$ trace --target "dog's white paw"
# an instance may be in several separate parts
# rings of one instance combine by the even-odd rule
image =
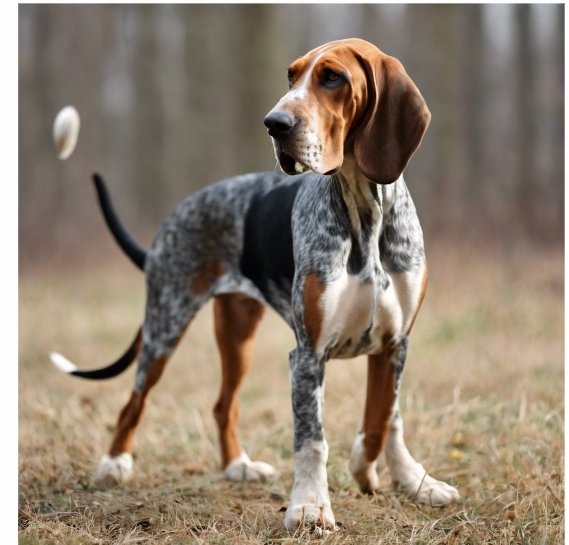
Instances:
[[[318,501],[317,497],[312,494],[312,498],[305,498],[305,501],[291,502],[286,512],[284,524],[287,531],[294,531],[300,526],[312,527],[318,531],[327,531],[336,529],[335,520],[329,501]]]
[[[421,464],[415,462],[393,476],[393,482],[396,490],[406,494],[412,500],[419,503],[424,503],[434,506],[444,506],[459,499],[459,494],[456,488],[442,481],[436,480],[427,473]]]
[[[129,453],[122,453],[121,455],[115,456],[104,455],[101,460],[94,480],[96,484],[114,485],[122,483],[126,481],[132,476],[133,470],[133,456]]]
[[[302,525],[309,527],[319,533],[335,529],[335,522],[328,491],[326,464],[328,456],[328,447],[326,441],[307,441],[303,447],[295,453],[295,481],[289,505],[286,511],[284,525],[287,530],[292,531]]]
[[[269,464],[259,461],[251,461],[246,453],[242,453],[239,457],[235,459],[227,465],[224,471],[225,476],[229,481],[240,482],[246,481],[255,482],[262,482],[274,478],[276,475],[276,470]]]
[[[364,493],[371,493],[379,488],[379,481],[376,468],[377,464],[376,460],[369,462],[366,457],[363,442],[364,434],[360,431],[356,436],[352,448],[349,465],[349,469],[352,475]]]

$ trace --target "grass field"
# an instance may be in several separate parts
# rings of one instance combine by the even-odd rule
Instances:
[[[315,541],[330,544],[559,544],[564,542],[564,386],[563,305],[564,283],[562,250],[538,253],[527,248],[502,252],[443,244],[429,250],[430,285],[412,335],[401,397],[408,448],[432,474],[459,487],[460,503],[440,509],[416,505],[393,492],[383,463],[379,464],[382,492],[372,497],[360,494],[346,467],[353,436],[361,423],[365,385],[365,359],[329,362],[327,373],[325,427],[330,448],[329,471],[332,505],[340,530],[321,538],[301,530],[292,536],[283,529],[283,518],[293,480],[291,419],[288,377],[288,352],[293,346],[293,335],[274,313],[267,314],[258,337],[254,366],[242,392],[242,439],[251,457],[273,463],[281,473],[277,481],[261,484],[233,484],[223,481],[211,408],[217,395],[220,368],[213,338],[211,308],[206,308],[193,323],[153,394],[137,435],[135,479],[118,489],[93,488],[90,479],[109,442],[118,412],[129,396],[134,370],[110,382],[87,382],[61,375],[48,362],[47,353],[56,348],[86,368],[104,365],[123,351],[141,321],[144,299],[144,278],[119,255],[115,261],[70,266],[66,270],[25,272],[20,278],[19,457],[19,535],[21,544],[129,544],[133,543],[288,544]]]

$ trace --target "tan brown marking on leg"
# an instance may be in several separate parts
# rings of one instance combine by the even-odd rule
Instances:
[[[166,358],[158,358],[149,368],[145,386],[141,394],[133,391],[128,402],[120,413],[114,438],[110,448],[109,455],[114,456],[127,452],[132,452],[134,433],[136,428],[140,421],[141,416],[146,403],[146,398],[150,389],[158,380],[162,373],[166,363]]]
[[[242,453],[238,434],[237,425],[239,418],[239,402],[236,394],[245,375],[250,368],[252,360],[254,335],[264,312],[263,306],[257,301],[241,294],[225,294],[214,297],[214,316],[216,337],[222,365],[222,381],[219,397],[214,408],[214,414],[218,427],[223,468]]]
[[[115,433],[109,452],[110,456],[116,456],[126,452],[132,452],[132,446],[134,431],[140,419],[143,409],[144,401],[141,395],[133,391],[131,397],[120,413]]]
[[[120,413],[112,443],[109,452],[109,456],[116,456],[126,452],[131,454],[133,447],[134,434],[139,423],[146,403],[146,399],[150,390],[158,381],[162,374],[168,359],[165,355],[158,358],[151,363],[148,369],[144,386],[142,392],[133,391],[129,400]],[[186,329],[191,322],[191,318],[182,329],[172,348],[173,349],[178,345]]]
[[[213,281],[223,275],[224,271],[224,267],[219,261],[215,261],[204,268],[200,273],[193,281],[190,287],[190,291],[195,295],[200,295],[204,293]]]
[[[168,356],[162,356],[153,361],[150,365],[148,369],[144,386],[141,393],[133,391],[129,400],[122,410],[119,416],[114,436],[109,451],[109,456],[117,456],[123,453],[131,453],[133,449],[134,434],[139,423],[146,404],[146,398],[151,388],[157,383],[161,376],[168,360]],[[183,327],[178,337],[172,346],[172,350],[178,345],[185,331],[192,319],[190,319]],[[143,341],[141,333],[139,341]]]
[[[304,298],[304,320],[307,335],[312,344],[313,348],[316,348],[321,331],[323,320],[323,313],[321,303],[321,299],[324,292],[324,287],[318,276],[314,273],[309,273],[305,279],[303,300]]]
[[[132,452],[134,433],[142,415],[145,406],[148,393],[152,386],[157,382],[161,375],[165,366],[167,358],[159,358],[150,365],[147,376],[145,386],[142,392],[138,393],[133,391],[128,403],[123,409],[119,417],[115,434],[109,453],[112,457],[125,452]]]
[[[418,299],[416,308],[413,316],[411,320],[408,328],[406,333],[408,336],[413,326],[421,306],[425,296],[426,292],[428,276],[427,264],[425,259],[420,293]]]
[[[364,434],[364,447],[367,460],[371,462],[377,458],[383,449],[387,435],[389,421],[395,399],[394,380],[391,362],[394,353],[393,349],[388,349],[378,355],[368,355],[368,370],[367,389],[363,428]]]

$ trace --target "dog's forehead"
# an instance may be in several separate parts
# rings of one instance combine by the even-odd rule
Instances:
[[[354,59],[356,55],[362,58],[367,58],[371,60],[376,57],[383,54],[376,46],[364,40],[356,38],[339,40],[326,43],[313,49],[291,63],[289,69],[293,71],[302,71],[313,65],[316,60],[334,59],[340,62],[349,62]]]

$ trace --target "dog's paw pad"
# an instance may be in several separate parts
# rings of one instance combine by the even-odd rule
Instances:
[[[95,484],[104,485],[116,485],[125,482],[132,476],[133,468],[133,456],[129,453],[123,453],[117,456],[103,455],[94,479]]]
[[[247,455],[244,453],[235,459],[226,467],[224,471],[226,479],[235,482],[242,482],[246,481],[251,482],[262,482],[274,478],[276,475],[276,471],[271,465],[261,461],[251,461]]]

